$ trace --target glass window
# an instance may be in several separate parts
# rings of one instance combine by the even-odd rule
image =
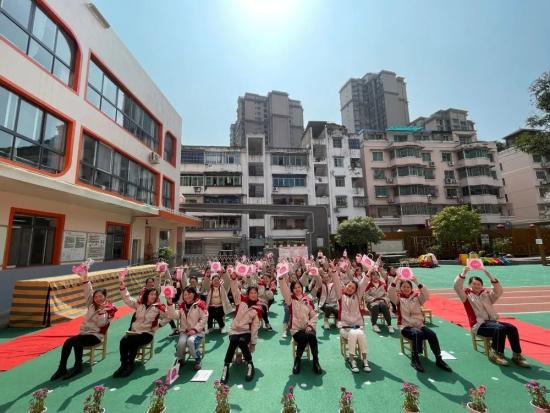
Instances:
[[[344,167],[344,158],[342,157],[334,157],[334,167]]]
[[[0,88],[0,127],[2,126],[8,129],[13,130],[15,122],[15,117],[17,109],[18,100],[19,100],[18,96],[1,87]]]
[[[342,148],[342,138],[340,137],[334,137],[333,140],[333,147],[336,148]]]
[[[73,57],[75,46],[74,41],[34,2],[27,0],[2,0],[0,4],[0,34],[4,36],[26,54],[67,85],[71,85],[71,73],[74,68]]]
[[[101,143],[98,143],[97,150],[97,155],[95,164],[97,168],[105,172],[111,172],[112,162],[112,158],[113,152],[111,148]]]
[[[338,187],[345,187],[345,176],[336,176],[335,179],[335,186]]]
[[[11,153],[13,145],[13,135],[9,134],[4,131],[0,129],[0,156],[8,158],[11,158]]]
[[[373,175],[374,179],[384,179],[386,178],[385,174],[385,170],[383,169],[374,169],[373,171]]]
[[[166,180],[163,180],[162,195],[162,203],[163,207],[168,208],[172,208],[173,206],[173,185],[170,181]]]
[[[127,259],[127,243],[129,238],[128,227],[123,225],[109,224],[107,227],[106,237],[105,258],[106,260],[121,259]]]
[[[427,162],[431,161],[432,160],[431,157],[431,153],[425,152],[424,151],[421,155],[422,157],[422,161]]]
[[[384,186],[375,186],[375,197],[378,198],[384,198],[388,196],[388,187]]]
[[[545,171],[541,170],[537,170],[536,173],[536,175],[537,179],[542,180],[546,180],[546,175]]]
[[[353,168],[361,168],[361,162],[360,158],[350,158],[350,167]]]
[[[38,167],[40,155],[40,146],[35,142],[34,142],[19,138],[16,138],[13,152],[14,160],[22,162],[27,163],[35,167]]]
[[[19,112],[18,122],[17,127],[17,132],[22,135],[28,138],[35,140],[39,140],[42,124],[43,112],[35,106],[25,101],[21,101]]]
[[[350,138],[349,137],[348,142],[349,149],[360,149],[361,145],[361,141],[360,139]]]
[[[339,207],[347,207],[347,196],[336,196],[335,198],[336,202],[336,206]]]
[[[174,143],[175,139],[169,134],[166,134],[164,144],[164,150],[163,159],[171,163],[174,158],[174,152],[175,148],[174,147]]]
[[[452,162],[452,153],[448,152],[442,152],[441,154],[442,158],[442,162]]]
[[[35,265],[47,265],[53,263],[53,258],[54,244],[58,223],[56,218],[45,217],[25,214],[15,214],[12,221],[11,238],[8,262],[9,266],[21,267]]]
[[[65,146],[65,138],[66,130],[65,132],[66,125],[63,121],[57,118],[52,115],[48,114],[46,118],[43,141],[44,144],[59,152],[61,152]]]
[[[372,151],[372,160],[375,161],[383,161],[383,152],[381,151]]]

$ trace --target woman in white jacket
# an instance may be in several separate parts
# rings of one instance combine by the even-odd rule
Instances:
[[[247,287],[247,295],[242,295],[239,288],[236,273],[230,274],[230,286],[236,307],[232,324],[229,333],[229,344],[224,361],[224,366],[222,372],[221,382],[225,384],[229,381],[229,368],[235,354],[236,349],[239,348],[247,365],[246,381],[251,381],[255,373],[252,357],[257,342],[260,320],[262,317],[262,307],[258,297],[258,291],[256,287]]]
[[[86,303],[86,312],[78,335],[68,338],[64,343],[62,349],[60,363],[58,369],[52,376],[50,380],[56,380],[62,377],[64,380],[69,379],[79,374],[82,370],[83,348],[99,344],[104,338],[111,319],[117,310],[106,298],[107,294],[106,289],[93,290],[92,283],[88,279],[87,273],[82,274],[82,282],[83,292]],[[67,371],[67,362],[72,350],[74,348],[75,358],[75,362],[74,367]]]
[[[179,338],[176,347],[176,356],[179,361],[181,367],[184,363],[187,350],[195,360],[194,368],[195,372],[201,369],[202,354],[200,350],[200,345],[205,333],[205,327],[208,314],[206,303],[200,299],[199,293],[192,287],[184,287],[182,295],[182,301],[177,310],[173,307],[171,298],[167,298],[167,317],[171,319],[177,319],[179,322]]]
[[[398,314],[398,324],[401,329],[401,334],[406,338],[412,341],[412,345],[411,366],[421,373],[425,371],[420,361],[419,354],[422,348],[424,338],[428,341],[430,347],[436,358],[436,365],[443,370],[451,372],[451,368],[443,360],[441,356],[441,351],[437,335],[433,330],[424,325],[424,319],[422,311],[422,306],[428,298],[429,293],[426,287],[417,281],[416,277],[413,277],[411,281],[407,280],[402,280],[399,275],[395,281],[391,283],[388,291],[390,299],[397,306]],[[417,285],[417,290],[413,290],[413,283]]]
[[[121,340],[119,345],[120,359],[120,366],[112,376],[116,378],[129,376],[134,371],[134,363],[139,347],[149,343],[153,340],[155,333],[159,327],[160,317],[164,318],[166,307],[159,302],[159,294],[157,290],[146,288],[139,300],[135,300],[128,291],[122,279],[119,286],[121,296],[126,305],[136,310],[130,329]]]
[[[531,367],[522,355],[522,351],[517,328],[512,324],[498,321],[498,314],[494,308],[494,303],[503,295],[503,289],[499,281],[495,278],[485,269],[482,270],[492,284],[493,288],[489,289],[484,288],[482,278],[474,276],[469,278],[469,287],[464,289],[464,281],[466,274],[470,271],[470,267],[464,267],[463,272],[455,278],[454,289],[458,296],[463,303],[467,314],[472,332],[480,336],[492,338],[492,347],[489,354],[489,359],[496,364],[505,366],[509,363],[504,357],[505,342],[507,337],[513,352],[512,362],[522,367]]]

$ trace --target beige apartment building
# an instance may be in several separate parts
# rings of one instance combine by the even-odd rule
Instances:
[[[512,220],[504,195],[500,170],[497,166],[497,150],[495,142],[479,141],[471,121],[466,121],[466,111],[450,110],[437,112],[427,118],[419,118],[412,123],[417,126],[409,126],[388,128],[385,132],[365,132],[362,150],[362,161],[365,178],[365,194],[368,200],[367,214],[375,218],[378,225],[385,231],[420,229],[430,225],[431,217],[446,206],[468,204],[481,214],[481,221],[488,229]],[[451,123],[445,124],[445,118],[449,118]],[[461,115],[465,118],[461,124]]]
[[[550,218],[550,159],[545,159],[540,156],[525,153],[515,147],[514,143],[518,136],[523,133],[536,132],[531,129],[520,129],[502,138],[506,146],[498,153],[499,159],[499,168],[501,172],[506,198],[509,203],[518,224]]]

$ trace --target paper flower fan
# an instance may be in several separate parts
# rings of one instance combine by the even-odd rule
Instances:
[[[272,259],[273,258],[273,254],[274,253],[271,252],[267,253],[267,257],[268,259]]]
[[[87,273],[88,269],[87,263],[85,262],[82,263],[77,265],[75,265],[72,267],[72,271],[73,273],[78,275],[81,276]]]
[[[248,266],[238,262],[236,266],[236,271],[239,276],[243,277],[247,275],[248,271]]]
[[[121,271],[119,273],[119,280],[123,282],[128,274],[129,272],[128,266]]]
[[[414,275],[412,269],[409,267],[399,267],[397,270],[397,272],[403,280],[410,280],[412,279]]]
[[[282,277],[283,276],[289,272],[289,267],[287,263],[282,263],[278,265],[277,266],[277,275],[278,277]]]
[[[163,262],[158,262],[156,266],[156,272],[163,273],[168,269],[168,267],[167,263]]]
[[[263,262],[259,260],[255,262],[255,266],[259,269],[262,269],[263,267]]]
[[[183,274],[184,270],[181,266],[176,269],[176,280],[181,281],[183,277]]]
[[[478,258],[471,258],[467,260],[467,266],[475,270],[480,270],[484,268],[484,265],[482,260]]]
[[[219,262],[212,262],[210,266],[211,271],[216,273],[221,271],[222,267],[221,263]]]
[[[366,255],[363,255],[361,259],[361,264],[365,265],[366,267],[370,269],[371,268],[375,265],[375,262],[370,258]]]
[[[318,276],[319,274],[319,269],[317,267],[313,266],[309,268],[308,273],[309,275],[314,276]]]
[[[175,296],[176,290],[173,286],[166,286],[162,287],[162,294],[167,298],[172,298]]]

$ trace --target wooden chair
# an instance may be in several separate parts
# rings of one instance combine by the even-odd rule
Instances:
[[[138,350],[136,358],[140,359],[142,363],[145,363],[147,359],[148,360],[152,359],[153,355],[154,345],[154,339],[149,343],[139,347]]]
[[[83,357],[88,359],[88,363],[90,364],[90,369],[92,369],[95,362],[100,360],[96,360],[96,352],[101,353],[101,360],[106,359],[107,349],[107,334],[105,334],[103,340],[99,343],[95,345],[91,346],[84,347]]]
[[[488,337],[479,336],[477,335],[472,331],[470,331],[471,338],[474,351],[478,351],[478,346],[479,344],[483,344],[484,351],[487,356],[488,358],[489,356],[489,351],[491,347],[492,343],[492,339]]]
[[[340,335],[340,345],[341,353],[344,358],[347,358],[348,354],[347,350],[348,348],[348,339],[343,337],[344,336]],[[358,343],[356,343],[355,354],[356,356],[361,357],[360,350]]]
[[[292,347],[293,361],[296,357],[297,343],[293,338],[292,343]],[[312,360],[311,359],[311,353],[310,349],[309,344],[308,344],[305,349],[305,352],[307,356],[308,361]]]
[[[205,345],[206,341],[205,339],[205,335],[204,335],[201,340],[200,345],[200,350],[204,359],[205,349]],[[191,354],[188,350],[187,355],[187,359],[188,361],[191,357]]]
[[[412,340],[411,340],[405,337],[401,334],[400,337],[400,343],[401,351],[404,355],[405,354],[405,350],[408,350],[411,354],[412,352],[413,345]],[[427,341],[423,339],[423,353],[424,357],[428,358]]]
[[[421,309],[424,319],[424,323],[427,324],[429,319],[429,324],[433,324],[432,314],[432,310],[427,308],[421,307]]]

